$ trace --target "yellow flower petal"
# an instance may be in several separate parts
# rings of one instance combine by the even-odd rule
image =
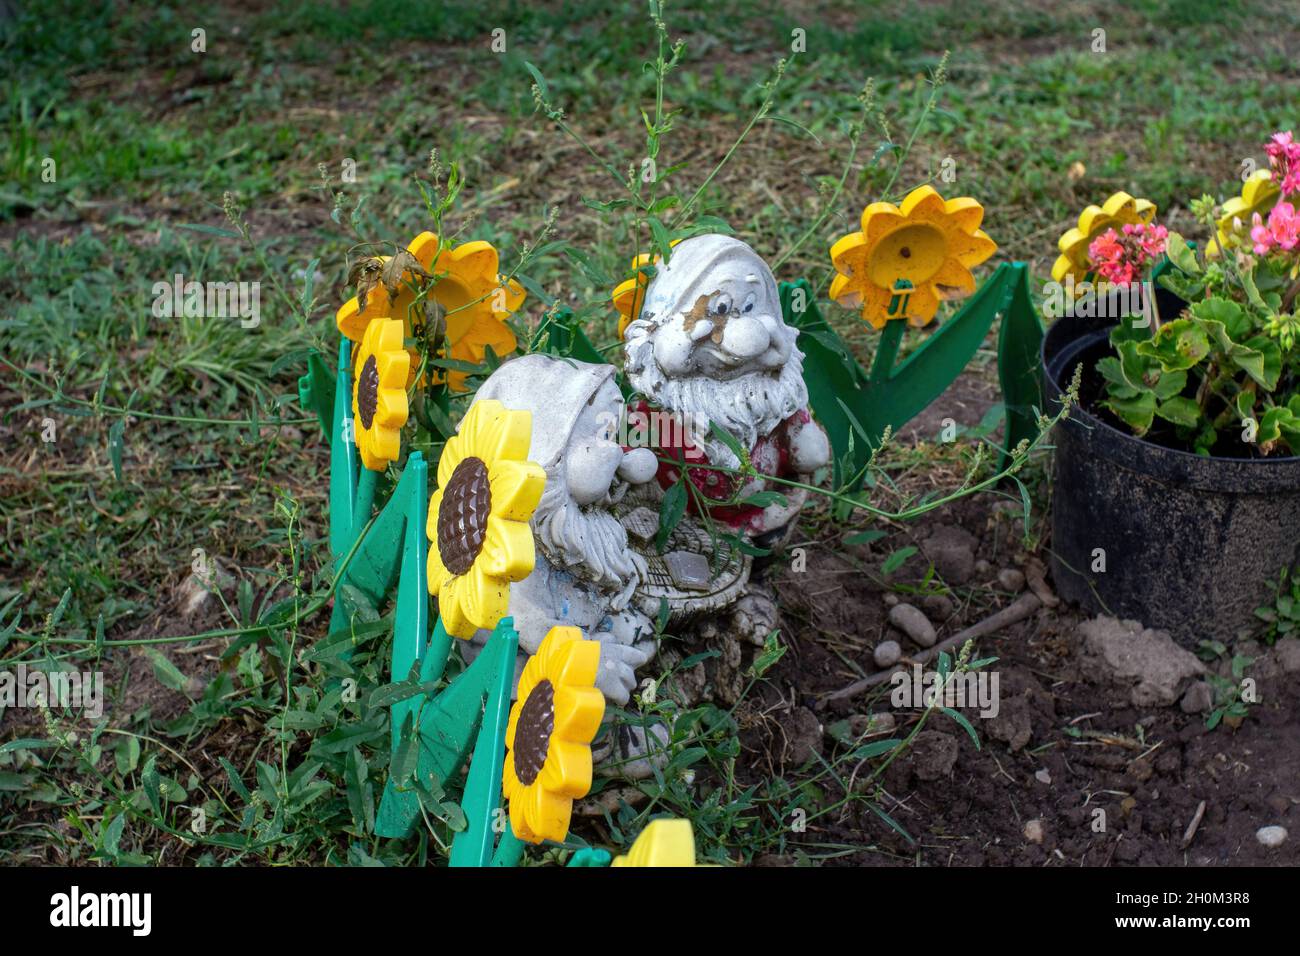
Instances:
[[[499,459],[489,463],[489,481],[493,513],[503,518],[516,521],[528,521],[535,510],[545,489],[546,475],[541,466],[529,461]]]
[[[636,839],[626,855],[620,855],[610,862],[612,867],[695,867],[695,852],[693,834],[690,821],[682,819],[659,818],[650,822]]]
[[[535,551],[532,529],[526,521],[517,521],[498,517],[494,509],[487,519],[487,530],[481,553],[476,562],[488,574],[513,582],[521,581],[532,572],[535,562]]]
[[[595,687],[578,687],[560,684],[555,690],[555,736],[572,742],[588,744],[594,739],[604,715],[605,704],[603,694]]]
[[[546,759],[539,777],[542,784],[549,791],[571,799],[581,797],[589,791],[592,783],[592,754],[589,746],[564,740],[553,734],[551,738]]]
[[[841,305],[860,310],[861,316],[875,328],[883,328],[888,320],[906,318],[912,325],[924,325],[933,317],[941,300],[974,291],[974,280],[968,269],[990,258],[997,246],[979,227],[983,217],[983,207],[969,196],[945,200],[932,186],[926,185],[911,191],[898,207],[888,202],[871,203],[862,211],[861,231],[842,236],[829,250],[837,274],[830,287],[830,297]]]
[[[450,635],[463,639],[468,639],[473,636],[478,627],[467,614],[467,602],[470,583],[464,575],[447,577],[442,583],[438,593],[439,603],[438,611],[445,629]]]
[[[466,615],[476,627],[491,630],[508,613],[509,595],[509,581],[487,573],[482,561],[477,559],[463,577],[467,580],[460,592]]]

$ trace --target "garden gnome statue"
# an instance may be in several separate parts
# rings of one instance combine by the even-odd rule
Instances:
[[[674,441],[657,443],[656,452],[687,464],[686,475],[703,499],[710,499],[709,516],[741,533],[768,544],[788,526],[806,499],[805,491],[767,481],[764,476],[792,479],[810,475],[831,460],[826,433],[810,417],[796,330],[784,322],[776,282],[770,268],[744,241],[712,233],[681,241],[649,282],[639,315],[632,315],[624,333],[626,368],[630,383],[646,399],[633,410],[652,416],[655,410],[670,412],[681,428],[667,430]],[[745,450],[756,474],[746,478],[716,468],[738,469],[742,463],[729,445],[710,433],[710,422],[727,431]],[[665,462],[656,475],[663,489],[679,478],[680,469]],[[777,491],[785,500],[766,499],[744,502],[762,490]],[[687,498],[693,511],[696,495]]]
[[[645,571],[645,559],[628,548],[627,532],[611,509],[630,484],[651,481],[657,463],[652,452],[643,448],[625,452],[617,441],[624,401],[615,380],[615,367],[531,353],[503,364],[484,383],[474,400],[496,399],[508,408],[532,413],[532,436],[528,458],[542,466],[546,474],[545,490],[531,520],[536,548],[535,569],[528,578],[511,586],[509,609],[520,637],[521,661],[534,652],[554,625],[573,625],[603,644],[597,686],[614,704],[625,705],[637,683],[634,670],[651,659],[656,651],[653,621],[630,604]],[[474,640],[473,655],[488,635],[481,630]]]

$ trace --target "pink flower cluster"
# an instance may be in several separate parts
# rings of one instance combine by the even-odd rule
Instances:
[[[1113,284],[1131,285],[1142,277],[1150,263],[1164,254],[1168,231],[1163,225],[1125,224],[1119,234],[1113,227],[1095,238],[1089,247],[1089,256],[1095,270],[1101,278]]]
[[[1265,221],[1259,213],[1253,214],[1250,235],[1256,255],[1265,255],[1277,252],[1291,252],[1300,247],[1300,218],[1295,205],[1285,198],[1300,192],[1300,142],[1296,142],[1291,131],[1275,132],[1266,147],[1274,178],[1278,184],[1283,198],[1273,207]]]
[[[1275,132],[1266,146],[1266,151],[1277,182],[1284,197],[1300,191],[1300,142],[1296,142],[1291,131]]]
[[[1293,203],[1282,201],[1276,204],[1270,212],[1266,223],[1258,212],[1253,215],[1253,226],[1250,233],[1256,255],[1264,255],[1278,251],[1290,252],[1300,246],[1300,217]]]

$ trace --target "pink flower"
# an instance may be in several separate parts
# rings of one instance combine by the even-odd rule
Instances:
[[[1290,202],[1279,202],[1274,206],[1269,215],[1267,223],[1263,221],[1259,213],[1254,214],[1250,236],[1254,244],[1254,250],[1257,255],[1264,255],[1279,250],[1289,252],[1300,246],[1300,218],[1295,207]]]
[[[1266,151],[1283,195],[1287,196],[1300,191],[1300,142],[1296,142],[1291,131],[1275,132],[1266,146]]]
[[[1097,236],[1089,246],[1089,257],[1097,274],[1111,283],[1129,285],[1139,280],[1151,261],[1164,253],[1168,234],[1167,227],[1136,223],[1124,225],[1120,234],[1112,228]]]

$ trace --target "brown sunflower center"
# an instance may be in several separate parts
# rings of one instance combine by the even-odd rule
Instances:
[[[379,383],[376,359],[372,354],[367,359],[362,368],[358,381],[357,406],[363,428],[370,429],[372,425],[377,406]]]
[[[543,679],[532,690],[522,706],[516,727],[513,754],[515,773],[520,782],[525,785],[531,785],[540,773],[548,755],[550,739],[554,729],[554,688],[549,680]]]
[[[444,565],[454,576],[468,572],[483,547],[491,504],[491,498],[487,466],[478,457],[467,457],[458,464],[444,489],[437,520],[438,547]]]

